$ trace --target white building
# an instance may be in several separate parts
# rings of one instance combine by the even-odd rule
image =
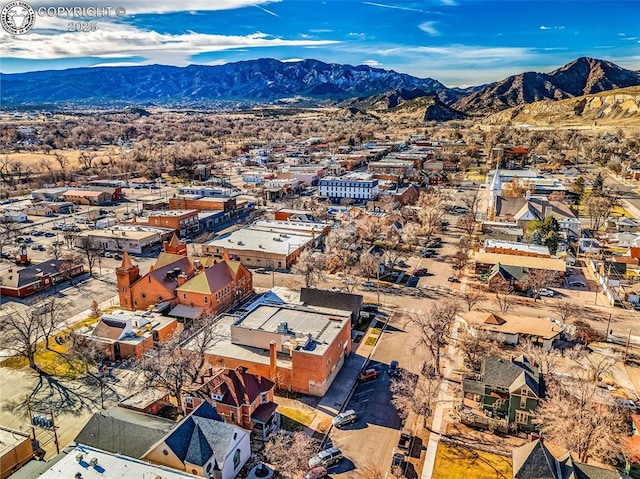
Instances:
[[[0,221],[7,222],[14,222],[23,223],[27,221],[27,216],[24,212],[10,209],[3,210],[5,211],[0,211]]]
[[[318,196],[325,198],[329,198],[334,201],[338,201],[344,198],[365,202],[377,198],[378,194],[378,180],[373,178],[373,174],[360,172],[354,172],[338,177],[326,177],[319,180],[318,185]]]

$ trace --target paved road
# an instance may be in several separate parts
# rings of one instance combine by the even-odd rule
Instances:
[[[330,471],[333,477],[354,479],[360,477],[364,468],[371,465],[379,467],[383,471],[390,470],[391,457],[398,440],[402,422],[395,408],[391,403],[390,378],[387,372],[389,363],[393,359],[399,361],[400,367],[415,373],[419,369],[420,361],[411,348],[412,344],[411,335],[401,321],[392,321],[381,337],[373,352],[370,362],[367,367],[374,367],[378,372],[378,377],[374,380],[358,385],[345,409],[354,409],[358,415],[358,422],[340,429],[334,428],[331,434],[332,443],[341,449],[346,459]]]

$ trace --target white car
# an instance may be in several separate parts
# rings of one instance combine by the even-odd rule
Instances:
[[[538,296],[553,297],[554,297],[555,293],[554,291],[546,288],[542,288],[537,291]]]

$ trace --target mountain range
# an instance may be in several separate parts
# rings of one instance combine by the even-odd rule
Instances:
[[[284,62],[272,59],[259,59],[214,66],[192,65],[185,67],[156,65],[125,67],[97,67],[0,75],[2,107],[41,106],[102,106],[125,105],[156,106],[210,106],[216,104],[251,104],[293,100],[310,104],[334,104],[354,110],[388,110],[420,97],[436,97],[430,106],[438,108],[434,118],[443,119],[451,112],[452,118],[494,113],[508,108],[541,100],[560,100],[625,87],[640,85],[640,74],[607,61],[581,57],[549,73],[526,72],[489,84],[465,89],[449,88],[433,78],[422,78],[364,65],[356,66],[326,63],[315,60]]]

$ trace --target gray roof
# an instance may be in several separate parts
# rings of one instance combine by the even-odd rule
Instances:
[[[513,384],[518,380],[521,384],[526,383],[538,397],[540,397],[539,378],[539,372],[538,368],[532,365],[526,357],[522,356],[511,361],[502,358],[494,357],[488,357],[484,359],[482,369],[483,380],[486,385],[510,390]],[[525,374],[525,377],[520,377]]]
[[[514,266],[504,265],[497,263],[491,270],[489,275],[489,279],[491,279],[498,274],[503,277],[507,281],[515,280],[518,281],[522,281],[527,275],[524,270],[523,266]]]
[[[592,465],[574,462],[573,465],[574,474],[576,479],[631,479],[626,475],[614,470],[606,469]]]
[[[363,296],[361,295],[339,292],[328,291],[311,288],[301,288],[300,293],[300,301],[306,305],[323,307],[348,311],[352,311],[352,319],[356,319],[362,306],[363,300]]]
[[[176,423],[171,420],[119,407],[114,407],[105,411],[95,413],[76,437],[74,442],[109,452],[116,453],[139,459],[156,443],[172,430]]]
[[[513,463],[513,479],[562,479],[558,477],[558,470],[555,459],[552,455],[540,440],[536,440],[520,447],[514,448],[512,453]]]
[[[474,379],[469,379],[465,378],[463,381],[463,391],[466,393],[472,393],[482,395],[485,393],[484,386],[483,382],[472,380]]]
[[[181,461],[202,466],[214,457],[217,465],[220,469],[237,432],[244,432],[243,430],[233,425],[221,422],[218,415],[207,402],[203,402],[194,412],[182,420],[172,433],[163,440]],[[216,416],[210,416],[211,410]]]

